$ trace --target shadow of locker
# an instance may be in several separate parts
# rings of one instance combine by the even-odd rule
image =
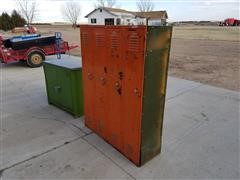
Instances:
[[[120,26],[103,26],[81,25],[80,28],[83,69],[84,94],[85,124],[126,156],[130,160],[138,166],[140,166],[161,152],[161,139],[166,89],[167,75],[170,48],[172,31],[172,27]]]

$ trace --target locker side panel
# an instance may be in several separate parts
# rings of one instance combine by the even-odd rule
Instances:
[[[141,165],[148,161],[156,155],[161,152],[161,144],[162,130],[164,110],[166,90],[168,65],[171,42],[172,28],[173,27],[169,27],[148,27],[146,53],[144,75],[145,73],[144,89],[143,110],[141,134],[141,140],[142,138],[141,147]]]

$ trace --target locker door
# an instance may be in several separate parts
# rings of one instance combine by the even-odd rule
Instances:
[[[95,99],[95,109],[93,109],[94,113],[94,119],[96,123],[96,127],[95,131],[100,135],[104,137],[105,137],[106,131],[106,114],[108,110],[106,107],[107,103],[108,103],[108,99],[106,99],[106,87],[107,79],[106,74],[107,76],[106,59],[107,59],[106,54],[107,56],[106,47],[106,33],[105,29],[101,28],[95,28],[93,36],[95,41],[94,45],[95,45],[93,53],[94,57],[94,63],[95,69],[94,67],[95,81],[95,86],[96,90]]]
[[[123,105],[122,100],[124,91],[122,87],[124,76],[124,72],[122,46],[123,46],[121,29],[113,27],[108,29],[107,30],[107,36],[106,41],[108,42],[107,51],[107,74],[108,79],[107,88],[107,95],[108,105],[107,110],[108,108],[107,119],[107,132],[106,139],[115,147],[121,152],[123,148],[122,133],[122,129],[124,129],[122,122],[123,116]]]
[[[60,103],[61,105],[70,111],[74,110],[73,109],[73,98],[72,89],[73,85],[72,87],[71,83],[72,85],[71,72],[72,71],[64,69],[66,70],[64,70],[59,68],[55,70],[57,70],[57,74],[59,78],[59,87],[61,88],[59,92],[61,102]]]
[[[93,110],[95,105],[94,101],[95,97],[95,83],[94,83],[96,76],[95,78],[94,69],[94,62],[93,50],[94,52],[93,43],[93,34],[92,30],[86,27],[81,27],[80,31],[81,35],[81,47],[82,61],[83,81],[84,104],[85,124],[90,128],[94,130],[96,126],[94,122],[94,115]]]
[[[61,97],[59,95],[58,90],[60,89],[56,88],[59,86],[59,80],[57,75],[57,71],[56,68],[55,68],[51,65],[47,64],[44,68],[47,83],[47,90],[49,102],[53,102],[57,104],[59,104],[60,99]]]
[[[127,28],[125,34],[125,62],[124,64],[126,73],[125,71],[126,78],[124,82],[124,87],[125,91],[124,98],[124,117],[123,121],[124,127],[124,134],[123,132],[124,140],[124,154],[137,165],[141,164],[140,163],[140,139],[141,129],[142,107],[142,101],[144,73],[144,59],[145,37],[146,30],[145,26],[140,28]]]

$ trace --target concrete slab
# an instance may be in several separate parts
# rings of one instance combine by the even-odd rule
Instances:
[[[174,179],[205,179],[239,179],[239,125],[240,93],[204,85],[202,84],[170,77],[168,79],[167,96],[164,123],[162,153],[139,169],[110,145],[84,126],[84,117],[75,119],[69,114],[47,103],[46,91],[43,72],[43,68],[29,68],[22,63],[15,63],[1,66],[0,70],[1,78],[1,102],[0,111],[1,115],[0,142],[0,178],[7,179],[44,179],[96,178],[151,179],[155,178]],[[77,58],[69,56],[64,56],[70,58]]]
[[[2,113],[3,117],[1,123],[2,126],[1,131],[1,138],[0,142],[2,147],[1,148],[0,156],[2,157],[2,162],[0,165],[0,169],[8,168],[20,162],[47,151],[50,149],[57,147],[65,143],[73,140],[84,135],[84,133],[78,129],[74,127],[60,121],[51,116],[47,117],[48,112],[43,109],[35,109],[34,113],[35,112],[39,112],[39,114],[45,114],[44,116],[40,116],[36,114],[32,116],[31,114],[26,114],[25,116],[20,114],[14,114]]]
[[[189,179],[198,178],[202,179],[206,178],[211,179],[217,178],[230,179],[239,179],[239,173],[239,101],[240,103],[239,93],[203,85],[201,87],[195,88],[172,99],[167,101],[164,121],[163,136],[162,153],[146,164],[142,167],[138,168],[131,164],[126,158],[95,134],[92,134],[84,137],[88,142],[96,147],[108,157],[112,159],[134,177],[142,179],[150,178],[151,179],[157,178],[172,179]],[[170,78],[170,81],[182,81],[179,79],[174,79]],[[168,88],[175,88],[173,82],[170,85]]]
[[[183,94],[189,91],[202,85],[203,84],[191,81],[180,79],[172,77],[168,77],[167,88],[166,99],[168,100]]]
[[[5,179],[117,179],[134,179],[125,172],[120,168],[114,162],[107,158],[100,152],[93,147],[85,141],[80,139],[66,145],[63,147],[52,151],[39,157],[23,163],[20,165],[4,171],[2,178]]]
[[[86,134],[88,134],[92,133],[92,130],[91,130],[87,127],[84,125],[84,116],[82,116],[82,117],[70,120],[69,123],[78,128],[82,130],[80,131],[82,131]]]
[[[35,156],[43,153],[51,149],[63,145],[65,142],[69,142],[86,134],[78,128],[64,121],[60,117],[68,117],[68,119],[74,119],[72,116],[55,107],[48,105],[45,86],[43,70],[42,68],[30,68],[26,66],[19,66],[19,63],[12,63],[14,64],[3,65],[0,70],[2,75],[2,81],[5,82],[1,87],[1,104],[0,108],[1,114],[1,134],[0,143],[1,147],[0,156],[1,158],[0,169],[4,169],[13,166],[18,163]]]

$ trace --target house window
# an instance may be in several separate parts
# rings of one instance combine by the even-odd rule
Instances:
[[[105,21],[105,25],[114,25],[114,18],[106,18]]]
[[[96,24],[97,23],[96,18],[92,18],[91,21],[92,24]]]
[[[119,25],[121,24],[121,19],[119,18],[117,18],[117,20],[116,24]]]

